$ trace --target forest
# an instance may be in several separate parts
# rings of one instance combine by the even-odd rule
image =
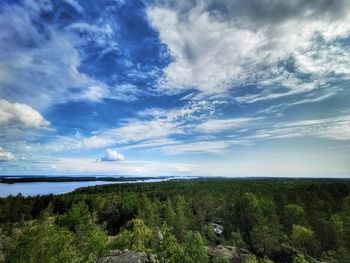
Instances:
[[[214,178],[208,179],[174,180],[155,183],[113,184],[82,188],[68,194],[39,196],[34,197],[12,196],[0,199],[0,262],[27,263],[76,262],[96,262],[112,251],[138,251],[152,255],[153,262],[186,263],[208,262],[219,263],[235,262],[246,263],[294,263],[333,262],[346,263],[350,262],[350,180],[272,179],[232,179]],[[231,258],[220,252],[219,247],[227,247],[235,250],[236,258]]]

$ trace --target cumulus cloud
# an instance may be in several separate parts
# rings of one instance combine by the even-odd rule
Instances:
[[[121,161],[125,160],[125,157],[120,153],[115,150],[109,149],[108,148],[105,152],[105,156],[101,158],[102,163],[103,162],[114,161]]]
[[[15,159],[15,157],[11,152],[5,151],[1,146],[0,149],[0,162],[3,161],[10,161]]]
[[[46,120],[41,114],[30,106],[25,104],[17,103],[12,103],[6,100],[0,100],[0,126],[4,129],[24,129],[31,128],[42,129],[46,129],[50,126],[50,122]]]

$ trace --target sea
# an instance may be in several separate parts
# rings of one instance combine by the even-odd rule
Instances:
[[[66,193],[71,192],[78,188],[99,185],[110,184],[133,183],[137,183],[158,182],[168,180],[169,178],[161,178],[157,179],[148,179],[140,181],[128,181],[118,182],[96,181],[74,182],[31,182],[7,184],[5,183],[0,183],[0,197],[6,197],[11,195],[14,196],[20,194],[24,196],[32,196],[54,194],[62,194]]]

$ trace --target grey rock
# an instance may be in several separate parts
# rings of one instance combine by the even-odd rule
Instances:
[[[229,262],[236,263],[240,263],[242,260],[242,255],[245,254],[244,251],[242,251],[233,246],[219,245],[218,246],[208,247],[207,248],[207,252],[209,257],[211,261],[218,255],[222,255],[223,256],[229,260]]]
[[[116,251],[111,251],[110,255],[104,257],[97,260],[96,263],[157,263],[156,257],[153,255],[148,255],[148,254],[144,252],[124,251]]]

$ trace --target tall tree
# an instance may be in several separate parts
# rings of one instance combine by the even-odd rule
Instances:
[[[186,263],[196,263],[200,262],[203,263],[208,262],[208,258],[207,253],[204,246],[204,242],[199,232],[195,231],[196,232],[189,231],[186,236],[184,247],[185,256],[183,262]]]

